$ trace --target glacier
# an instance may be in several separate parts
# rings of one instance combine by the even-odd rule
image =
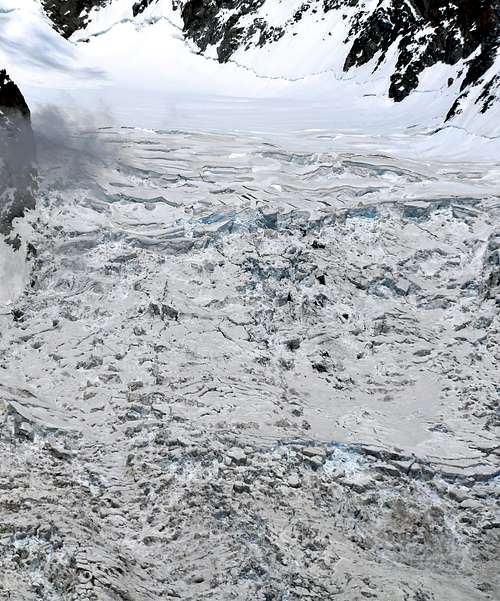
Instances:
[[[347,47],[323,39],[331,29],[343,40],[346,26],[333,10],[319,15],[309,11],[273,45],[241,47],[223,64],[210,44],[204,52],[183,33],[181,3],[147,1],[134,17],[132,1],[116,0],[82,14],[86,25],[65,38],[58,33],[38,0],[0,0],[0,61],[21,88],[31,108],[38,168],[36,206],[12,224],[24,244],[19,252],[0,242],[0,595],[18,601],[295,600],[361,599],[486,601],[498,598],[498,491],[500,455],[498,446],[500,183],[498,103],[482,114],[474,102],[481,88],[472,86],[461,114],[444,121],[457,90],[442,84],[464,66],[437,64],[424,71],[418,88],[399,104],[387,97],[386,86],[397,57],[389,53],[373,78],[371,64],[342,72]],[[265,1],[258,11],[268,24],[279,26],[304,3]]]

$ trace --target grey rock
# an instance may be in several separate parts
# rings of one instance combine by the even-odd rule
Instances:
[[[91,9],[105,6],[110,0],[42,0],[43,6],[47,14],[54,24],[57,31],[61,33],[64,37],[68,38],[77,30],[85,26],[88,20],[88,14]],[[136,13],[143,12],[138,10]],[[145,0],[141,1],[145,4]]]

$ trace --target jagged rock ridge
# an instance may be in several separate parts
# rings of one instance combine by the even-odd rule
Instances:
[[[390,46],[397,41],[398,49],[398,59],[395,71],[391,78],[389,96],[397,101],[403,100],[418,84],[418,77],[423,70],[439,62],[453,65],[462,59],[471,58],[461,87],[461,91],[471,84],[476,83],[493,64],[498,44],[500,7],[495,0],[484,0],[480,1],[460,0],[456,3],[445,0],[415,0],[406,2],[379,3],[375,11],[363,16],[353,29],[355,40],[345,63],[345,69],[368,62],[381,51],[380,62]]]
[[[109,3],[109,0],[43,0],[42,3],[47,14],[54,24],[57,31],[68,39],[75,31],[82,28],[86,25],[89,13],[93,8],[97,8]]]

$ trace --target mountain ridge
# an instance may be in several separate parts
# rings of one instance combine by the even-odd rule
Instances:
[[[312,42],[317,38],[325,62],[337,60],[339,73],[348,73],[367,66],[371,68],[370,78],[378,77],[382,65],[394,55],[394,62],[388,75],[384,93],[395,102],[402,102],[419,87],[423,76],[429,68],[440,64],[457,68],[454,75],[443,76],[442,87],[455,86],[452,100],[446,114],[446,121],[461,113],[466,100],[473,89],[478,90],[473,101],[479,112],[484,113],[497,101],[500,94],[500,76],[497,72],[489,73],[497,60],[500,43],[500,5],[493,0],[460,0],[456,2],[419,0],[314,0],[287,3],[267,0],[66,0],[42,0],[45,11],[58,31],[67,38],[87,28],[104,8],[117,6],[132,19],[164,11],[176,13],[186,39],[202,54],[216,58],[221,64],[232,60],[240,64],[251,53],[266,50],[262,57],[263,64],[269,55],[276,54],[278,45],[286,38],[298,40],[297,45],[313,31]],[[308,19],[308,29],[300,25]],[[328,57],[330,52],[339,57]]]

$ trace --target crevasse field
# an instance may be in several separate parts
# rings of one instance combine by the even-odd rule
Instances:
[[[416,92],[397,106],[384,95],[384,66],[371,78],[371,65],[343,74],[338,50],[307,37],[284,38],[274,47],[239,52],[227,65],[199,53],[181,36],[180,14],[167,1],[151,5],[138,20],[129,19],[130,2],[115,0],[68,42],[54,32],[35,0],[0,0],[0,61],[20,85],[32,110],[40,183],[37,207],[15,226],[24,239],[22,255],[0,241],[0,598],[15,601],[299,600],[465,601],[498,599],[498,473],[500,118],[498,106],[482,116],[472,106],[450,125],[442,122],[451,92],[440,83],[455,67],[439,65],[426,71]],[[274,11],[290,10],[287,3],[275,2]]]

